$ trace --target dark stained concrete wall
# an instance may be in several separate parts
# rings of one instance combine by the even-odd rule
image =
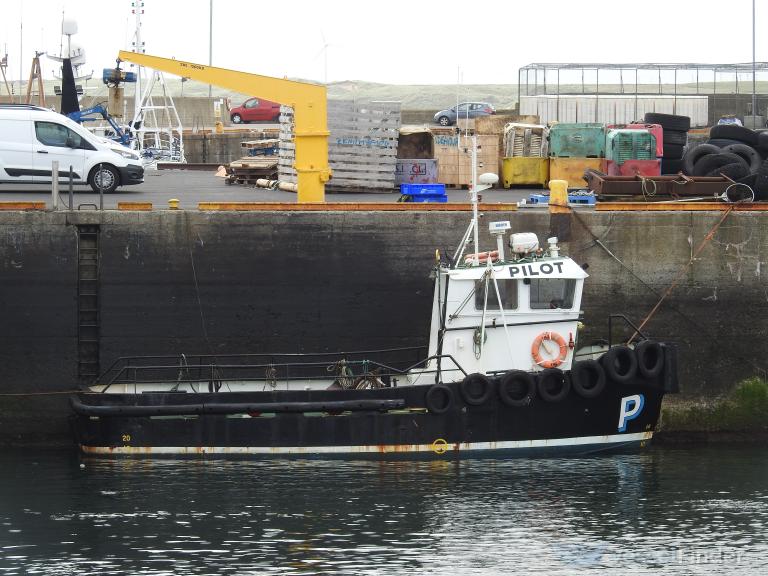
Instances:
[[[0,395],[0,444],[65,444],[69,441],[66,396],[7,396],[13,394],[72,390],[77,385],[76,224],[96,223],[101,226],[101,367],[126,355],[316,351],[426,345],[432,290],[429,274],[436,248],[453,250],[468,222],[467,213],[350,213],[286,212],[212,213],[179,211],[140,213],[0,213]],[[768,247],[768,213],[732,213],[725,221],[648,325],[649,334],[679,341],[684,398],[700,401],[729,390],[739,380],[766,368],[768,355],[768,283],[763,269]],[[571,238],[563,246],[578,263],[589,263],[589,278],[583,306],[586,327],[579,343],[606,337],[608,312],[624,312],[639,323],[683,270],[694,250],[721,218],[723,213],[583,213],[571,222]],[[515,230],[535,231],[543,242],[550,228],[546,212],[522,211],[484,219],[511,219]],[[588,227],[624,266],[592,240]]]

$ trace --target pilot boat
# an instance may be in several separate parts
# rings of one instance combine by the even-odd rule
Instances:
[[[634,343],[614,344],[610,333],[606,347],[579,346],[580,308],[587,272],[560,250],[557,238],[549,238],[543,248],[533,233],[511,233],[509,221],[491,222],[488,229],[497,241],[493,250],[464,254],[473,239],[478,248],[478,218],[475,192],[473,217],[453,256],[435,254],[435,279],[428,347],[313,354],[258,354],[120,358],[96,381],[71,398],[77,441],[83,453],[95,455],[246,455],[291,457],[408,458],[504,457],[590,453],[638,449],[650,442],[657,424],[664,395],[678,391],[676,346],[649,338],[636,329]]]

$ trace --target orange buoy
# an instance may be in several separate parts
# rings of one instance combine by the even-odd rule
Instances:
[[[566,359],[568,352],[568,345],[562,336],[554,332],[543,332],[534,339],[531,350],[532,356],[535,363],[543,368],[555,368],[561,365]],[[546,361],[542,356],[540,351],[542,344],[545,340],[555,342],[559,347],[559,353],[558,357]]]

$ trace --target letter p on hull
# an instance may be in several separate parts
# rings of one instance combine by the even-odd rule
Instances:
[[[628,422],[638,417],[642,411],[644,404],[644,396],[641,394],[637,394],[621,398],[618,432],[625,432]]]

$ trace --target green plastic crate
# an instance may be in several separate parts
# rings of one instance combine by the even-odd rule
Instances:
[[[606,139],[606,159],[611,160],[619,166],[628,160],[656,160],[656,140],[654,135],[647,131],[630,129],[612,129],[608,131]]]
[[[601,158],[605,156],[605,128],[603,124],[597,123],[558,123],[551,127],[549,135],[550,147],[550,156],[561,158],[569,158],[573,157],[584,158]]]

